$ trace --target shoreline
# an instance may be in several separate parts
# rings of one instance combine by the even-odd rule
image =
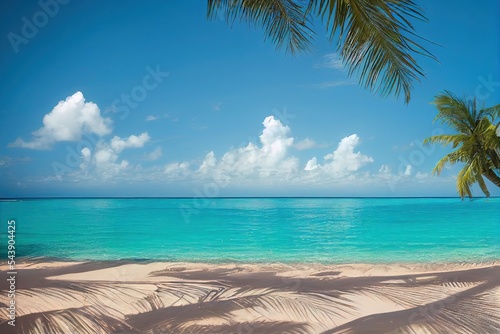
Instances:
[[[27,266],[31,267],[40,264],[48,265],[56,263],[63,265],[80,264],[84,263],[89,264],[102,264],[117,265],[142,264],[161,263],[166,265],[175,264],[181,264],[195,266],[246,266],[244,265],[260,267],[272,266],[295,267],[312,267],[317,268],[340,267],[362,267],[366,266],[375,267],[403,267],[408,266],[420,268],[431,268],[436,267],[436,271],[443,267],[458,267],[462,266],[471,267],[500,266],[500,258],[496,259],[491,259],[455,261],[434,261],[430,262],[410,261],[378,262],[334,262],[274,261],[250,261],[224,260],[218,261],[202,260],[198,261],[194,260],[180,260],[150,259],[142,258],[132,259],[128,258],[120,259],[79,259],[48,257],[16,257],[16,268],[20,269]],[[4,271],[7,266],[7,260],[0,260],[0,269]]]
[[[213,261],[211,260],[183,260],[155,258],[131,258],[109,259],[68,258],[60,257],[42,257],[18,256],[16,259],[16,266],[20,264],[51,263],[55,262],[62,263],[118,263],[125,264],[156,263],[179,263],[207,265],[252,265],[261,266],[272,265],[295,266],[302,266],[302,265],[323,267],[334,266],[380,266],[402,266],[406,265],[417,266],[441,266],[484,265],[489,266],[500,265],[500,257],[496,258],[469,259],[460,261],[452,260],[443,261],[439,260],[433,261],[380,261],[376,262],[364,261],[343,262],[315,261],[247,261],[230,259]],[[0,269],[7,264],[7,260],[0,260]]]
[[[98,333],[146,333],[150,332],[187,333],[209,332],[214,333],[382,333],[412,330],[418,333],[438,328],[443,332],[450,331],[494,332],[500,330],[500,316],[495,313],[500,307],[500,261],[469,263],[330,264],[290,263],[218,263],[169,262],[152,260],[140,261],[58,261],[54,259],[36,258],[31,262],[19,262],[17,266],[16,299],[16,327],[8,326],[6,308],[0,309],[0,332],[17,333],[35,331],[46,332],[46,328],[61,328],[61,332]],[[7,306],[7,294],[1,293],[0,302]],[[0,268],[6,271],[6,262],[0,262]],[[0,288],[5,291],[7,282],[2,281]]]

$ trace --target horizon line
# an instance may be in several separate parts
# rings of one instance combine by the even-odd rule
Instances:
[[[0,201],[7,200],[19,200],[42,199],[198,199],[202,198],[219,199],[415,199],[434,198],[438,199],[453,198],[462,199],[458,196],[41,196],[39,197],[0,197]],[[481,196],[469,198],[469,200],[476,199],[500,198],[500,196],[491,196],[489,197]]]

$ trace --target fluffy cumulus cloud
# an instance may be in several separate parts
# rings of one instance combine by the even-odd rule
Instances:
[[[321,165],[318,163],[316,157],[309,160],[303,170],[310,171],[316,170],[328,175],[335,177],[342,177],[350,174],[353,172],[357,171],[362,167],[374,161],[372,158],[359,152],[354,152],[354,149],[359,145],[360,140],[357,134],[354,134],[342,139],[339,143],[337,148],[333,153],[329,154],[324,157],[325,163]]]
[[[320,167],[319,166],[317,162],[317,158],[315,157],[311,158],[306,164],[305,168],[303,169],[306,171],[311,171],[316,169]]]
[[[57,180],[66,180],[74,182],[84,180],[98,180],[111,179],[126,170],[133,168],[141,169],[140,165],[132,166],[127,160],[120,158],[120,154],[126,149],[141,148],[151,139],[147,131],[137,135],[133,135],[123,138],[115,136],[108,140],[103,138],[90,142],[81,138],[85,135],[92,134],[103,137],[112,133],[112,121],[108,118],[103,118],[97,105],[92,102],[86,102],[82,92],[76,93],[59,102],[50,112],[43,117],[43,127],[33,133],[33,138],[30,142],[19,138],[8,146],[35,149],[49,149],[56,142],[80,141],[75,145],[79,151],[74,150],[72,145],[65,147],[68,152],[65,162],[54,161],[52,165]],[[145,156],[147,160],[157,160],[162,154],[159,145],[154,151]],[[127,176],[137,176],[129,174],[123,174]],[[48,181],[54,177],[46,177]]]
[[[130,164],[127,160],[120,160],[119,155],[124,149],[131,148],[141,148],[151,139],[146,131],[138,136],[132,135],[127,138],[114,137],[108,142],[103,140],[99,141],[93,151],[89,147],[84,147],[81,151],[81,160],[80,169],[85,175],[103,179],[108,179],[117,175],[128,168]]]
[[[402,191],[407,191],[411,189],[415,189],[418,185],[423,183],[428,184],[432,184],[432,186],[441,185],[444,187],[449,187],[454,188],[453,184],[455,181],[452,176],[450,177],[446,177],[434,178],[431,174],[418,172],[414,174],[414,167],[411,165],[406,165],[400,164],[395,172],[390,166],[383,164],[380,168],[377,174],[370,175],[371,183],[379,186],[379,190],[389,189],[392,195]],[[426,190],[429,188],[422,188]]]
[[[299,169],[298,159],[292,156],[288,156],[288,151],[293,145],[294,140],[290,135],[290,128],[271,116],[265,118],[263,124],[264,128],[262,133],[259,138],[260,144],[249,143],[244,147],[234,149],[227,152],[217,161],[214,152],[209,152],[202,163],[197,172],[203,176],[209,174],[216,177],[247,178],[253,178],[257,177],[262,178],[273,176],[285,177],[291,175]]]
[[[33,149],[49,149],[55,142],[64,141],[79,141],[84,133],[92,133],[101,136],[111,133],[111,119],[101,117],[99,106],[92,102],[86,102],[82,92],[77,92],[59,103],[51,111],[43,117],[43,127],[33,132],[33,139],[30,141],[25,141],[21,138],[10,144],[11,147],[19,147]]]
[[[180,163],[176,162],[174,163],[170,163],[165,166],[164,171],[165,176],[166,175],[167,179],[182,179],[190,175],[191,173],[190,168],[189,170],[190,164],[187,162],[182,162]]]
[[[171,162],[164,167],[162,180],[190,180],[197,181],[217,180],[225,184],[244,184],[240,181],[250,181],[253,185],[262,184],[266,185],[284,183],[297,185],[319,180],[325,184],[331,184],[341,178],[352,177],[360,173],[360,169],[374,160],[372,158],[354,149],[360,144],[360,139],[356,134],[343,138],[339,143],[335,151],[325,156],[323,164],[319,164],[316,157],[309,160],[304,169],[300,168],[299,159],[290,153],[292,148],[297,149],[289,127],[284,125],[276,118],[269,116],[264,119],[262,132],[257,143],[250,142],[243,146],[232,149],[224,153],[218,158],[213,151],[208,152],[199,165],[191,165],[187,162]],[[307,139],[301,144],[307,148],[316,145],[311,139]]]
[[[334,189],[341,191],[351,191],[355,188],[360,189],[385,189],[386,193],[392,194],[400,189],[408,189],[417,182],[428,183],[430,176],[416,171],[413,166],[405,164],[398,166],[397,172],[393,172],[390,165],[382,165],[379,170],[369,171],[368,166],[374,162],[373,158],[357,149],[361,143],[360,137],[356,134],[341,138],[333,152],[326,154],[321,160],[315,157],[307,156],[305,150],[313,148],[318,149],[324,147],[308,137],[297,144],[291,134],[290,128],[274,117],[269,115],[263,122],[263,128],[257,143],[253,142],[217,154],[210,150],[199,163],[184,161],[171,161],[167,164],[150,164],[146,167],[131,163],[122,156],[124,151],[142,148],[151,140],[148,132],[124,137],[101,138],[93,145],[81,148],[76,166],[67,174],[68,180],[94,181],[160,182],[195,185],[203,185],[213,181],[220,187],[236,187],[244,192],[246,188],[279,189],[283,186],[289,189],[322,189],[328,193]],[[44,119],[44,127],[34,133],[35,138],[30,142],[18,140],[17,145],[22,147],[37,148],[45,148],[58,141],[78,140],[84,132],[91,132],[100,136],[109,135],[111,131],[109,120],[101,118],[98,107],[93,103],[85,101],[80,92],[59,103]],[[144,161],[157,161],[162,155],[162,148],[158,146],[153,150],[138,154]],[[293,154],[301,154],[301,162]],[[0,160],[0,165],[5,164],[4,160]]]
[[[111,139],[110,145],[113,150],[118,153],[122,151],[126,148],[134,148],[143,147],[145,143],[149,141],[150,137],[146,131],[138,136],[132,135],[127,138],[123,139],[119,138],[121,137],[116,136]]]

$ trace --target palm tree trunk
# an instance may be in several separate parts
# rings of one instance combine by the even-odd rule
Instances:
[[[491,169],[487,169],[483,174],[484,176],[494,184],[499,187],[500,187],[500,177]]]

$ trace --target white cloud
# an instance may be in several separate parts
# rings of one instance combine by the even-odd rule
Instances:
[[[303,186],[330,187],[347,187],[349,184],[358,186],[371,181],[371,177],[369,172],[362,172],[361,168],[374,161],[372,158],[359,152],[353,152],[360,141],[358,135],[354,134],[342,139],[333,153],[325,155],[323,164],[320,164],[315,156],[307,162],[302,173],[297,178]]]
[[[162,119],[168,119],[172,117],[167,113],[165,113],[161,115],[148,115],[145,119],[146,122],[154,121]],[[175,121],[177,120],[171,119],[171,121]]]
[[[86,147],[81,150],[82,156],[86,159],[90,157],[91,156],[91,152],[89,148]]]
[[[410,165],[407,165],[407,166],[404,173],[405,176],[409,176],[412,175],[413,169],[414,168]]]
[[[87,169],[89,166],[91,162],[92,156],[91,150],[87,147],[84,147],[81,151],[82,159],[82,163],[80,164],[80,168],[83,169]]]
[[[167,178],[176,179],[181,178],[187,176],[191,173],[189,168],[190,166],[189,162],[184,162],[180,163],[176,162],[175,163],[171,163],[166,165],[164,169],[164,173],[166,174]]]
[[[98,106],[92,102],[85,102],[85,98],[81,92],[77,92],[57,104],[52,111],[45,115],[43,119],[43,127],[38,130],[33,132],[34,140],[26,142],[22,138],[18,138],[14,143],[9,144],[10,147],[19,147],[33,149],[49,149],[55,142],[64,141],[79,141],[84,133],[93,133],[99,136],[103,136],[112,132],[111,126],[112,122],[109,118],[102,118]]]
[[[316,68],[328,68],[342,71],[344,70],[344,66],[340,57],[337,53],[332,53],[328,54],[324,54],[322,63],[318,64],[315,65]]]
[[[147,132],[122,138],[116,136],[109,140],[101,140],[93,147],[86,147],[81,150],[80,159],[80,169],[65,178],[74,182],[88,181],[105,182],[125,181],[130,182],[162,182],[189,185],[192,189],[214,183],[223,194],[226,189],[241,189],[243,194],[246,189],[261,189],[265,191],[273,191],[277,189],[297,189],[307,191],[323,191],[322,194],[363,193],[368,189],[372,194],[395,195],[411,191],[416,187],[439,182],[448,185],[454,180],[436,179],[416,171],[413,167],[405,164],[394,174],[389,165],[382,165],[378,171],[371,172],[363,169],[375,160],[368,155],[357,150],[361,140],[356,133],[339,140],[337,147],[320,162],[316,157],[304,161],[305,165],[290,153],[291,148],[302,149],[319,146],[311,139],[307,138],[295,144],[290,128],[274,117],[270,116],[263,119],[263,128],[258,140],[251,140],[245,144],[217,155],[210,150],[199,164],[193,165],[186,161],[174,161],[168,164],[159,164],[145,168],[140,165],[134,165],[119,156],[126,149],[144,147],[150,138]],[[161,147],[157,146],[154,150],[142,155],[147,160],[153,161],[159,159],[163,153]]]
[[[207,174],[215,168],[216,164],[216,160],[215,155],[213,151],[210,151],[205,157],[204,161],[203,162],[197,171],[203,174]]]
[[[150,137],[147,132],[145,132],[138,136],[132,135],[125,139],[121,139],[120,137],[116,136],[112,138],[110,143],[111,147],[115,152],[119,153],[125,149],[126,148],[133,147],[137,148],[139,147],[143,147],[145,143],[149,141]]]
[[[162,155],[162,150],[161,146],[157,146],[153,151],[147,154],[146,155],[146,160],[153,161],[158,160]]]
[[[360,140],[357,134],[354,134],[344,138],[340,141],[336,150],[331,154],[325,155],[324,160],[332,160],[320,167],[327,172],[337,176],[343,176],[358,170],[365,165],[374,161],[371,157],[364,155],[360,152],[354,152],[354,148],[359,145]]]
[[[318,144],[313,140],[309,138],[305,138],[305,139],[295,144],[295,148],[299,150],[305,150],[313,148],[318,146]]]
[[[228,177],[239,178],[276,176],[285,177],[298,170],[298,159],[287,156],[289,148],[292,147],[294,138],[290,137],[290,129],[272,116],[265,118],[263,123],[264,129],[260,137],[260,145],[249,143],[244,147],[228,151],[217,161],[213,152],[208,153],[200,167],[197,173],[214,175],[217,177]]]
[[[390,175],[391,173],[391,168],[387,165],[382,165],[380,169],[379,170],[379,174],[382,175]]]
[[[130,164],[127,160],[119,160],[119,155],[124,149],[131,148],[138,148],[143,147],[145,143],[149,141],[150,137],[146,131],[138,136],[132,135],[127,138],[123,139],[117,136],[113,138],[108,142],[102,140],[98,142],[93,153],[90,148],[84,147],[81,151],[81,158],[80,171],[84,173],[84,175],[100,179],[109,179],[119,174],[128,168]]]
[[[432,176],[431,174],[427,173],[425,173],[417,172],[415,176],[415,178],[422,180],[422,179],[431,178]],[[453,179],[456,176],[452,176]]]
[[[97,146],[93,154],[90,151],[84,151],[86,148],[82,149],[82,159],[83,161],[80,167],[86,174],[99,179],[108,179],[114,177],[129,166],[129,162],[126,160],[119,161],[118,157],[118,153],[113,150],[107,143],[101,141]],[[87,154],[90,152],[91,155]]]
[[[196,180],[200,181],[215,180],[229,184],[249,184],[253,185],[286,184],[306,184],[310,181],[318,185],[338,183],[340,178],[349,183],[354,176],[360,180],[367,177],[358,172],[364,166],[374,161],[372,158],[354,150],[360,142],[359,137],[355,134],[342,139],[335,150],[324,157],[324,163],[319,164],[316,157],[309,160],[302,170],[299,166],[299,160],[290,154],[290,149],[294,147],[294,139],[289,128],[270,115],[264,119],[262,132],[257,143],[250,142],[243,146],[231,149],[218,158],[213,151],[208,152],[198,168],[192,166],[187,162],[171,162],[163,167],[163,173],[158,173],[157,166],[150,170],[139,168],[132,169],[127,160],[119,160],[119,153],[126,148],[141,147],[149,140],[149,135],[145,132],[138,136],[131,136],[123,139],[116,136],[108,142],[101,141],[92,153],[89,148],[82,150],[82,170],[94,170],[104,178],[110,178],[126,170],[130,177],[138,180],[142,178],[149,180],[153,177],[160,181],[171,180]],[[157,147],[154,151],[145,156],[152,160],[161,154],[161,148]],[[308,138],[301,144],[310,148],[314,142]],[[141,172],[144,176],[134,176],[131,172]]]
[[[306,171],[310,171],[319,168],[319,166],[317,162],[317,158],[315,156],[306,163],[306,165],[304,169]]]

